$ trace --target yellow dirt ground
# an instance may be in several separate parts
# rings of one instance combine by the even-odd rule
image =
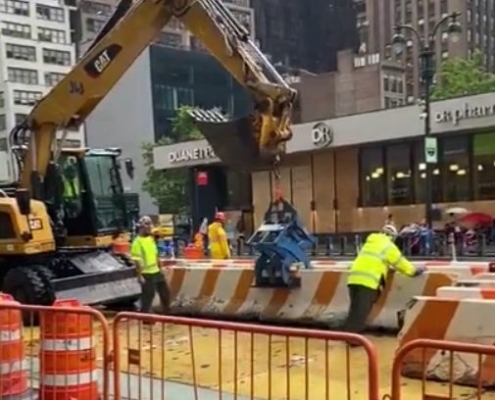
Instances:
[[[354,400],[368,400],[367,359],[363,350],[358,348],[348,350],[344,344],[334,342],[328,345],[328,357],[323,342],[314,340],[292,339],[288,341],[281,337],[274,337],[270,340],[262,335],[236,334],[229,332],[219,335],[218,331],[171,325],[146,327],[124,321],[119,328],[119,341],[116,345],[121,359],[119,370],[148,377],[163,378],[184,383],[196,383],[201,386],[229,392],[236,392],[240,395],[250,397],[252,391],[255,398],[263,399],[327,399],[326,392],[328,387],[329,398],[348,398]],[[380,396],[390,393],[390,375],[391,363],[397,344],[393,337],[369,337],[377,348],[380,364]],[[420,382],[404,379],[402,385],[403,399],[420,399],[422,391]],[[39,330],[34,328],[25,332],[26,350],[34,355],[39,351]],[[449,389],[447,384],[427,383],[426,394],[449,397]],[[468,400],[477,398],[474,389],[455,386],[453,399]],[[482,399],[495,400],[495,393],[483,393]],[[101,362],[101,336],[94,341],[98,343],[99,357]],[[350,375],[347,372],[347,354],[349,354]]]

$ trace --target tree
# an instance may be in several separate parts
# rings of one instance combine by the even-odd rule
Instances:
[[[483,54],[477,50],[470,59],[455,58],[449,59],[442,63],[436,85],[434,87],[431,94],[433,100],[442,100],[460,96],[480,94],[495,91],[495,75],[486,71],[483,61]]]
[[[172,131],[170,137],[162,137],[156,144],[150,143],[144,143],[142,146],[142,154],[145,168],[146,168],[146,176],[142,186],[143,190],[151,196],[156,206],[162,211],[168,213],[175,214],[187,212],[189,207],[189,197],[187,191],[187,170],[181,169],[176,169],[164,171],[154,169],[153,150],[155,146],[162,146],[185,141],[201,139],[203,137],[198,129],[195,125],[190,113],[191,108],[184,106],[177,110],[176,114],[172,120]]]

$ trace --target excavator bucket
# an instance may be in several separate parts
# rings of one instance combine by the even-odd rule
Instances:
[[[275,159],[275,154],[264,153],[259,151],[259,144],[257,138],[257,133],[253,124],[253,118],[250,116],[235,120],[227,120],[221,113],[214,110],[208,111],[194,109],[190,113],[195,121],[196,125],[205,138],[209,143],[216,155],[225,165],[232,169],[250,172],[250,171],[266,169],[272,165]]]

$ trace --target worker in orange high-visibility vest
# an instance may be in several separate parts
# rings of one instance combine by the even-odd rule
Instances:
[[[226,218],[224,212],[217,212],[215,215],[214,222],[208,226],[208,238],[210,253],[210,257],[213,259],[227,259],[231,257],[227,235],[224,226]]]

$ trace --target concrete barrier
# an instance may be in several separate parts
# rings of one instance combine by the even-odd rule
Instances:
[[[474,287],[491,288],[495,288],[495,274],[490,274],[493,275],[492,279],[486,279],[488,278],[479,279],[477,275],[476,278],[472,279],[461,279],[455,282],[455,286],[458,287]]]
[[[399,334],[399,345],[401,346],[412,340],[421,338],[463,342],[479,344],[492,345],[495,341],[495,300],[463,299],[443,298],[419,296],[415,298],[413,303],[406,312],[403,326]],[[403,375],[412,378],[421,378],[425,376],[429,379],[448,381],[450,374],[450,352],[418,349],[406,356],[402,371]],[[453,370],[455,383],[469,385],[476,385],[479,373],[478,356],[472,354],[457,353],[453,355]],[[483,372],[482,382],[484,386],[495,385],[495,357],[484,356],[481,360]]]
[[[347,285],[347,271],[337,266],[333,268],[305,270],[301,272],[301,288],[292,290],[260,288],[253,287],[254,275],[252,268],[241,268],[237,266],[218,268],[205,267],[183,268],[179,267],[171,268],[168,279],[174,299],[172,309],[178,314],[222,318],[252,320],[262,320],[289,323],[324,325],[336,328],[342,324],[346,316],[349,304]],[[411,278],[391,272],[386,285],[369,318],[369,326],[373,328],[398,329],[397,313],[405,308],[412,297],[416,295],[425,295],[434,296],[438,287],[452,285],[459,276],[445,271],[440,273],[428,272],[417,278]]]
[[[436,296],[440,298],[461,299],[481,299],[495,300],[495,288],[467,287],[459,287],[455,286],[453,287],[441,287],[437,289]]]

